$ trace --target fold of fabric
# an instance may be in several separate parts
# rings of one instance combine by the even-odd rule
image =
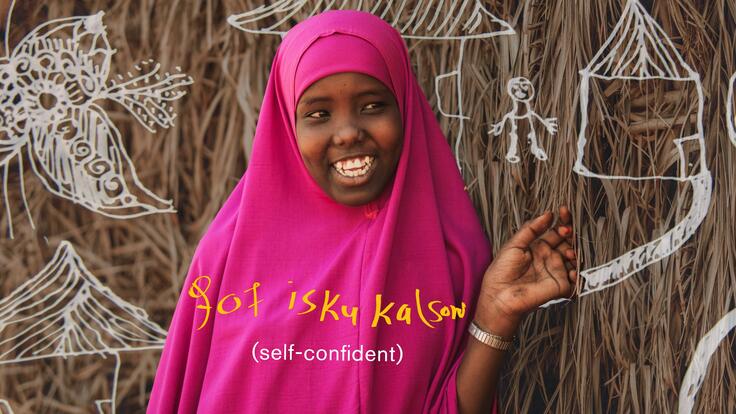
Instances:
[[[285,36],[274,57],[256,129],[252,154],[248,168],[199,243],[187,274],[158,368],[147,413],[457,413],[455,380],[482,279],[491,258],[491,249],[469,197],[448,144],[412,70],[405,43],[396,30],[375,15],[353,10],[333,10],[314,16],[295,25]],[[295,107],[301,93],[313,82],[336,72],[361,72],[382,81],[396,96],[404,127],[404,141],[395,177],[378,198],[362,206],[347,206],[333,201],[310,176],[300,156],[295,135]],[[393,352],[394,361],[345,360],[345,348],[356,352],[362,348],[364,357],[367,350]],[[317,360],[318,350],[338,350],[334,360]],[[358,309],[354,324],[348,315],[354,306]],[[287,356],[291,347],[291,359],[273,359],[274,354]],[[466,309],[452,320],[451,305],[458,311]],[[255,314],[253,286],[259,301]],[[310,348],[314,360],[305,359]]]

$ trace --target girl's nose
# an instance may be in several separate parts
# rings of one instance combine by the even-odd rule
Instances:
[[[362,140],[364,135],[364,131],[353,123],[349,122],[339,128],[334,135],[334,143],[338,145],[350,145],[354,143]]]

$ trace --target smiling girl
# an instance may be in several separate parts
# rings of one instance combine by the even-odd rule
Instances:
[[[296,140],[306,168],[317,183],[331,198],[340,203],[353,206],[365,204],[377,197],[394,175],[401,151],[403,136],[403,126],[398,104],[392,92],[380,81],[363,73],[345,72],[328,76],[315,82],[301,95],[296,112]]]
[[[560,208],[559,223],[552,228],[553,214],[547,213],[525,224],[491,259],[491,247],[468,196],[453,155],[411,67],[407,48],[398,32],[381,19],[363,11],[328,11],[299,23],[287,33],[274,58],[256,130],[249,167],[197,246],[167,337],[147,413],[487,413],[496,410],[496,386],[502,362],[524,315],[550,300],[572,295],[577,278],[569,210]],[[371,306],[379,293],[397,303],[414,303],[416,291],[446,304],[468,304],[466,318],[449,319],[430,327],[420,323],[372,324],[373,313],[359,313],[356,324],[328,323],[315,314],[296,317],[287,305],[290,292],[310,290],[339,292],[346,303]],[[187,287],[201,275],[210,275],[208,294],[215,302],[259,280],[259,316],[247,319],[214,313],[200,331],[202,299],[187,295]],[[400,349],[400,362],[303,359],[298,354],[315,350],[365,349],[377,353]],[[288,349],[292,359],[258,359],[260,351],[273,356],[273,350]]]

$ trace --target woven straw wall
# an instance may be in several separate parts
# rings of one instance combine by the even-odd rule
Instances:
[[[227,24],[227,16],[255,8],[260,1],[163,0],[20,0],[14,9],[9,38],[10,50],[33,28],[52,19],[103,12],[110,45],[117,50],[112,59],[113,73],[125,73],[139,62],[153,57],[167,71],[178,66],[195,80],[183,98],[174,102],[175,126],[152,133],[135,120],[127,110],[111,101],[101,104],[117,129],[143,184],[157,195],[172,200],[177,211],[122,220],[104,216],[48,192],[24,160],[22,188],[17,159],[8,163],[7,186],[9,204],[0,214],[0,298],[8,295],[47,264],[61,241],[69,241],[90,272],[122,299],[145,310],[152,321],[167,329],[196,244],[247,166],[255,126],[278,36],[247,34]],[[680,385],[698,340],[727,312],[736,307],[735,231],[736,150],[729,141],[726,126],[726,104],[729,78],[735,70],[736,4],[733,0],[651,0],[641,2],[671,38],[686,62],[701,76],[704,94],[704,125],[707,165],[713,176],[712,200],[703,224],[680,250],[612,288],[529,315],[520,331],[519,346],[510,357],[502,383],[502,413],[675,413]],[[613,29],[626,2],[621,0],[496,0],[483,3],[497,16],[511,24],[517,34],[466,41],[462,69],[463,110],[467,116],[460,153],[466,182],[495,250],[527,219],[563,203],[572,207],[584,267],[599,264],[660,235],[683,217],[691,200],[687,186],[652,182],[610,182],[582,177],[572,171],[580,125],[579,71],[585,67]],[[68,359],[54,358],[19,364],[0,365],[0,398],[9,400],[16,413],[91,412],[90,400],[109,397],[114,361],[95,355]],[[658,138],[665,135],[650,106],[621,105],[621,95],[635,101],[635,88],[621,92],[603,87],[593,103],[610,112],[624,128],[654,119],[648,126],[626,131],[632,144],[622,145],[614,129],[599,128],[600,156],[594,165],[660,157],[653,164],[666,171],[676,161],[658,146]],[[529,77],[538,92],[532,107],[541,115],[560,119],[557,136],[540,133],[540,141],[551,159],[541,163],[530,154],[521,128],[521,163],[512,165],[504,159],[508,136],[492,137],[486,133],[511,107],[505,82],[516,76]],[[736,413],[736,356],[730,334],[713,356],[693,413]],[[122,352],[117,395],[118,412],[144,412],[160,351]],[[407,39],[416,73],[433,107],[437,109],[434,76],[452,71],[459,54],[457,42]],[[667,96],[656,83],[644,89],[661,104],[657,111],[693,97],[689,94]],[[442,83],[440,94],[444,110],[457,110],[451,83]],[[458,122],[436,113],[454,149]],[[20,192],[24,190],[35,230],[24,209]],[[3,26],[10,2],[0,0]],[[11,211],[14,237],[10,240],[7,208]]]

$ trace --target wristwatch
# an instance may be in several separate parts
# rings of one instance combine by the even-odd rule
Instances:
[[[474,321],[471,321],[469,328],[469,331],[471,335],[481,342],[495,349],[503,351],[507,351],[513,347],[513,342],[515,338],[508,339],[497,335],[494,335],[479,328]]]

